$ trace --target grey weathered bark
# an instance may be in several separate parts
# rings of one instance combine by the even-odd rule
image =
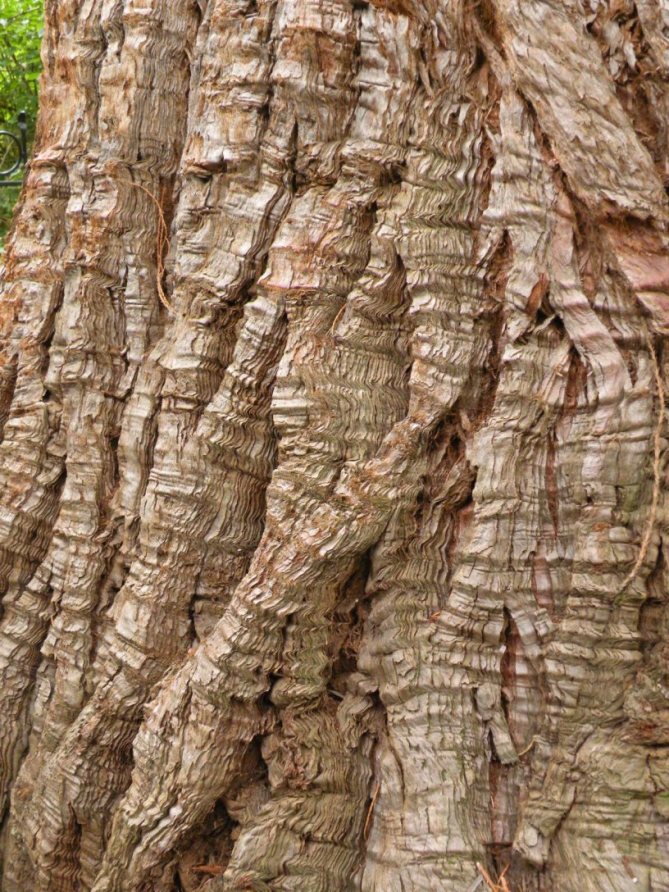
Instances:
[[[37,145],[4,261],[0,393],[0,584],[4,593],[0,635],[0,779],[2,892],[288,890],[532,890],[536,892],[658,892],[669,889],[669,532],[664,470],[669,280],[667,179],[669,175],[669,5],[656,0],[47,0],[41,111]]]

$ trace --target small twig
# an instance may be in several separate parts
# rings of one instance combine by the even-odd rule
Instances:
[[[342,306],[337,313],[333,321],[329,331],[330,336],[334,336],[334,331],[346,308],[346,302],[344,302]]]
[[[665,418],[665,396],[662,378],[656,354],[650,336],[647,336],[647,344],[653,367],[657,399],[659,404],[657,421],[654,432],[653,443],[653,493],[646,527],[638,556],[632,568],[617,593],[617,598],[621,595],[636,577],[647,555],[655,525],[661,485],[660,465],[661,461],[661,436]]]
[[[508,864],[505,866],[499,876],[498,881],[494,881],[483,865],[477,862],[477,867],[483,879],[491,892],[512,892],[505,877],[510,865]]]
[[[164,291],[162,282],[165,270],[164,265],[164,256],[169,250],[169,239],[168,230],[161,204],[153,193],[144,186],[129,179],[119,180],[145,193],[151,200],[157,209],[158,215],[157,237],[156,244],[156,283],[158,296],[160,301],[170,313],[174,314],[174,310]]]
[[[522,750],[517,753],[519,758],[528,753],[533,747],[537,741],[537,737],[533,736],[528,745]]]
[[[371,823],[373,811],[382,785],[378,782],[373,793],[367,815],[364,827],[364,838],[367,839]]]
[[[499,888],[497,884],[493,881],[490,875],[481,863],[477,862],[477,867],[486,884],[491,891],[492,892],[499,892]]]

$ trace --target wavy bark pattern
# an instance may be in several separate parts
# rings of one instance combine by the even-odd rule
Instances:
[[[38,142],[5,255],[2,282],[0,402],[0,789],[2,892],[218,892],[224,890],[475,890],[502,873],[513,891],[608,892],[669,889],[669,691],[666,672],[669,638],[663,339],[669,331],[667,13],[662,0],[163,0],[47,0]]]

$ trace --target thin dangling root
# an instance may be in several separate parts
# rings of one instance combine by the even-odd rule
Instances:
[[[661,435],[665,417],[665,393],[657,356],[650,335],[646,340],[654,372],[656,392],[659,405],[657,421],[654,432],[653,443],[653,488],[651,504],[647,523],[639,553],[634,565],[618,590],[617,597],[623,594],[626,589],[636,577],[647,555],[649,548],[656,520],[660,489]]]
[[[162,282],[164,274],[164,258],[170,247],[167,224],[161,204],[152,192],[144,186],[129,179],[123,179],[119,181],[140,190],[148,196],[156,207],[158,214],[158,222],[156,246],[156,284],[158,296],[161,303],[170,313],[174,315],[174,309],[165,293]]]

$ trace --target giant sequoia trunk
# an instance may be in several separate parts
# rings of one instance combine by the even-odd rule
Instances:
[[[669,593],[667,502],[663,484],[665,361],[661,341],[669,330],[668,208],[663,182],[669,173],[669,7],[659,0],[47,0],[41,111],[37,145],[5,258],[2,306],[0,490],[0,763],[2,892],[156,892],[283,889],[307,892],[510,889],[514,892],[666,892],[669,888]]]

